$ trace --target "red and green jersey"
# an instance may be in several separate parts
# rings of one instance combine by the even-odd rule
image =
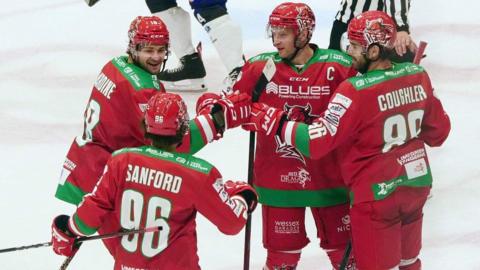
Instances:
[[[138,66],[128,62],[127,56],[121,56],[113,59],[103,67],[94,84],[84,115],[84,130],[82,135],[76,137],[72,143],[65,160],[55,197],[73,204],[78,204],[83,196],[91,191],[98,180],[111,153],[122,148],[139,146],[148,144],[148,141],[144,138],[140,123],[143,117],[143,112],[150,98],[159,91],[165,91],[162,85],[158,83],[156,75],[151,74]],[[211,120],[204,116],[190,122],[191,132],[185,137],[185,141],[182,146],[182,151],[194,153],[203,147],[214,136],[211,135],[213,126]]]
[[[266,205],[281,207],[298,207],[309,206],[318,207],[329,206],[348,202],[348,194],[333,155],[326,156],[320,160],[314,161],[303,155],[293,147],[287,144],[277,136],[273,139],[258,134],[257,139],[254,168],[254,184],[259,196],[260,202]],[[317,117],[325,110],[330,98],[339,84],[346,79],[356,74],[349,56],[338,51],[321,49],[312,44],[315,53],[308,62],[301,67],[296,67],[288,61],[281,58],[278,53],[264,53],[250,59],[243,68],[238,80],[233,88],[251,95],[257,81],[267,60],[272,57],[276,66],[276,73],[261,94],[259,101],[274,107],[283,109],[290,115],[296,115],[299,121],[308,121]]]
[[[309,126],[301,123],[287,122],[283,125],[281,137],[290,145],[294,145],[301,153],[312,158],[320,158],[337,148],[343,175],[353,197],[353,203],[383,199],[394,191],[399,186],[429,186],[433,182],[424,143],[433,146],[441,145],[450,132],[450,121],[439,100],[434,94],[429,77],[422,67],[410,63],[394,64],[392,68],[385,70],[375,70],[358,77],[351,78],[340,85],[328,105],[328,109]]]
[[[115,240],[114,249],[110,250],[115,259],[115,269],[199,269],[197,252],[195,219],[197,211],[207,218],[225,234],[237,234],[246,223],[246,203],[230,196],[226,193],[220,173],[214,166],[201,159],[185,154],[167,152],[151,146],[143,146],[136,148],[127,148],[115,152],[109,160],[104,173],[91,194],[87,194],[70,220],[69,226],[77,235],[91,235],[100,227],[117,228],[114,232],[121,229],[148,228],[161,226],[161,231],[124,236]]]

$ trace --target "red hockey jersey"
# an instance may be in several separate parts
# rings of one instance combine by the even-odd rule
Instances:
[[[348,194],[333,155],[326,156],[320,160],[313,161],[303,155],[290,145],[288,145],[277,136],[273,139],[257,134],[254,169],[254,182],[261,204],[280,207],[292,207],[313,206],[318,207],[329,206],[347,202]],[[321,49],[311,43],[315,55],[302,67],[298,68],[280,57],[277,52],[261,54],[253,58],[244,66],[237,82],[232,88],[251,94],[266,62],[269,58],[273,58],[276,66],[276,73],[261,94],[259,101],[274,107],[283,109],[290,114],[304,114],[299,118],[313,119],[319,116],[326,108],[329,99],[341,82],[357,73],[352,67],[351,58],[347,55],[337,51]]]
[[[440,146],[448,136],[450,129],[450,121],[439,100],[434,94],[429,77],[422,67],[410,63],[398,64],[394,63],[392,69],[371,71],[359,77],[352,78],[342,83],[328,104],[328,109],[311,125],[288,122],[283,125],[281,137],[289,144],[293,145],[305,155],[314,158],[320,158],[339,146],[342,172],[346,183],[350,188],[353,203],[383,199],[400,186],[429,186],[433,182],[424,143],[433,146]]]
[[[98,180],[111,153],[122,148],[139,146],[149,144],[144,137],[140,125],[143,116],[143,112],[150,98],[158,91],[165,91],[162,85],[158,83],[156,75],[153,75],[136,65],[129,63],[127,56],[121,56],[113,59],[103,67],[94,84],[84,115],[84,132],[73,141],[66,157],[55,196],[60,199],[73,204],[78,204],[83,196],[91,191]],[[185,135],[185,140],[182,146],[182,151],[194,153],[203,147],[213,136],[214,128],[212,122],[204,116],[190,122],[190,134]]]
[[[149,146],[135,148],[128,148],[115,152],[107,164],[105,172],[92,193],[85,196],[69,223],[69,227],[79,235],[91,235],[101,226],[112,227],[107,224],[120,224],[123,229],[162,227],[161,231],[124,236],[116,240],[116,247],[113,252],[115,260],[115,269],[140,269],[157,270],[161,269],[182,270],[200,269],[198,262],[195,219],[197,211],[217,226],[219,230],[226,234],[237,234],[246,223],[246,203],[235,196],[230,198],[225,190],[221,176],[217,169],[206,161],[187,154],[171,153]]]

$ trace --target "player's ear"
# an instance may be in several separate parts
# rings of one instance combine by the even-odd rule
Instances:
[[[377,44],[373,44],[369,46],[367,50],[367,58],[372,61],[375,61],[379,59],[381,55],[381,49],[379,45]]]

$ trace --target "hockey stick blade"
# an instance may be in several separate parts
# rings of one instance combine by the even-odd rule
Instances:
[[[90,7],[91,7],[96,4],[96,3],[100,1],[101,0],[85,0],[86,4]]]
[[[262,71],[262,73],[259,79],[255,85],[252,95],[252,101],[254,102],[258,101],[260,95],[270,81],[274,75],[276,71],[276,67],[273,58],[269,58],[266,63]]]
[[[132,234],[141,233],[154,232],[162,230],[161,226],[153,227],[141,229],[126,230],[124,231],[106,234],[91,236],[86,236],[80,237],[75,240],[76,243],[94,240],[98,240],[111,238],[123,236]],[[5,253],[9,252],[22,250],[34,248],[44,247],[48,247],[52,245],[52,242],[46,242],[25,246],[15,247],[3,249],[0,249],[0,253]]]

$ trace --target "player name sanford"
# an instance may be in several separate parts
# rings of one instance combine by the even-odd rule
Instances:
[[[174,193],[178,193],[180,190],[182,182],[182,177],[170,174],[162,171],[136,165],[128,164],[127,175],[125,181],[127,182],[131,182],[153,187],[159,189],[167,191]]]
[[[377,99],[380,111],[384,111],[396,108],[405,105],[425,100],[428,97],[422,85],[413,85],[415,86],[410,86],[392,91],[385,94],[379,95]]]

